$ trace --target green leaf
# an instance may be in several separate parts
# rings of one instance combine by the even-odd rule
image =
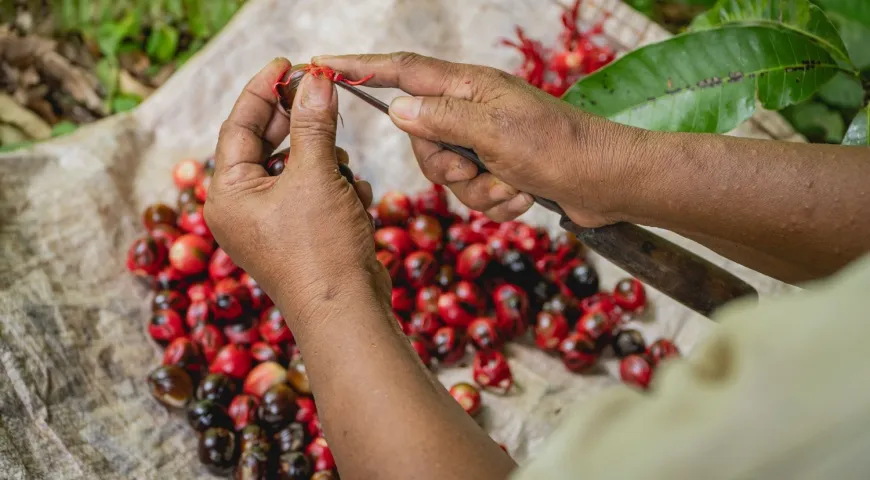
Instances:
[[[208,19],[204,12],[204,7],[201,0],[184,0],[185,7],[187,14],[187,22],[191,32],[195,37],[205,39],[209,37],[211,32],[210,31]]]
[[[118,23],[107,23],[100,25],[96,32],[96,39],[101,51],[105,57],[110,57],[116,55],[123,40],[138,35],[141,27],[138,14],[134,11],[129,13]]]
[[[154,60],[159,63],[166,63],[172,60],[176,52],[179,39],[179,32],[174,28],[164,24],[160,25],[155,25],[148,40],[146,47],[146,53]]]
[[[796,130],[813,142],[839,143],[842,141],[845,129],[845,123],[839,112],[830,108],[821,102],[811,101],[788,107],[782,111],[783,116],[793,125]]]
[[[820,8],[806,0],[720,0],[714,8],[694,20],[691,26],[692,30],[699,31],[729,25],[751,25],[776,26],[795,31],[813,39],[824,47],[837,59],[847,65],[851,65],[846,47],[841,38],[837,29]]]
[[[858,23],[869,29],[870,29],[870,3],[865,0],[813,0],[828,14],[834,13]]]
[[[734,25],[680,35],[633,51],[593,74],[582,79],[565,93],[562,99],[587,111],[626,124],[656,130],[724,133],[731,130],[754,113],[756,95],[765,108],[776,110],[809,98],[838,71],[839,67],[829,52],[815,41],[793,30],[767,26],[740,26]]]
[[[97,77],[103,86],[106,93],[106,106],[111,107],[111,101],[117,91],[119,75],[119,68],[118,60],[114,57],[104,57],[97,62],[95,70]]]
[[[854,64],[860,69],[870,66],[870,48],[866,48],[870,43],[870,3],[865,0],[815,0],[825,10],[827,15],[838,27],[842,39],[845,44]]]
[[[20,149],[26,148],[31,146],[35,143],[31,141],[25,141],[23,142],[19,142],[10,144],[0,145],[0,153],[11,152]]]
[[[57,123],[52,128],[51,135],[54,137],[65,135],[73,132],[78,129],[78,125],[70,121],[65,120]]]
[[[111,110],[115,113],[120,113],[129,111],[133,109],[141,103],[141,98],[135,96],[129,95],[119,95],[113,99],[111,106]]]
[[[205,40],[198,38],[193,40],[188,49],[180,53],[176,58],[176,65],[179,67],[185,63],[191,58],[205,45]]]
[[[870,105],[868,105],[857,114],[848,129],[842,143],[843,145],[864,146],[870,145]]]
[[[840,72],[821,88],[818,93],[821,99],[831,106],[846,109],[860,108],[862,105],[864,93],[859,80],[857,78],[844,73]]]
[[[655,4],[654,0],[626,0],[626,3],[633,8],[648,17],[652,17],[655,12]]]

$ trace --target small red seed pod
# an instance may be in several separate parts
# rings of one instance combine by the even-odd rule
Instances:
[[[578,322],[576,327],[576,331],[589,337],[589,339],[601,345],[610,341],[615,325],[613,319],[608,315],[602,311],[598,310],[592,310],[581,317]]]
[[[459,331],[454,327],[450,326],[446,326],[438,329],[432,337],[434,354],[441,365],[448,366],[454,364],[463,358],[466,352],[467,338],[464,334],[464,330]]]
[[[276,345],[288,342],[293,342],[294,338],[292,333],[286,323],[285,319],[280,311],[275,305],[265,310],[264,310],[260,318],[260,334],[265,341],[271,344]]]
[[[252,368],[253,359],[249,350],[243,347],[231,344],[220,349],[212,362],[209,369],[210,373],[222,373],[232,378],[241,380],[245,378]]]
[[[317,413],[316,405],[312,397],[301,396],[296,399],[296,401],[298,408],[296,415],[296,421],[302,423],[306,424],[314,420]]]
[[[572,333],[565,338],[559,346],[559,350],[563,363],[568,370],[574,372],[580,372],[594,365],[597,361],[599,357],[599,351],[595,342],[583,333]]]
[[[194,188],[194,192],[197,199],[200,203],[204,203],[207,199],[207,194],[212,178],[211,176],[202,176],[197,182]]]
[[[625,311],[639,313],[643,311],[646,305],[646,293],[643,285],[639,280],[632,278],[626,278],[619,281],[616,285],[612,296],[615,303]]]
[[[605,292],[600,292],[582,299],[579,304],[584,314],[592,312],[602,312],[615,321],[618,320],[621,314],[621,310],[617,305],[612,295]]]
[[[265,392],[275,385],[285,383],[287,376],[287,370],[278,363],[272,361],[268,361],[258,365],[249,371],[245,379],[243,387],[244,393],[251,395],[257,398],[261,398]]]
[[[453,286],[452,291],[457,297],[462,306],[468,311],[480,315],[486,312],[487,300],[484,294],[478,286],[471,282],[463,280],[458,282]]]
[[[437,273],[439,268],[435,259],[431,253],[424,251],[417,251],[408,255],[404,260],[405,274],[411,286],[415,288],[421,288],[429,284]]]
[[[152,311],[165,310],[173,310],[181,314],[182,314],[189,308],[190,302],[186,296],[175,290],[163,290],[156,292],[152,300]]]
[[[322,436],[322,425],[319,419],[319,414],[315,413],[310,421],[306,425],[306,430],[309,437],[313,438],[317,438]]]
[[[467,333],[473,344],[478,350],[483,350],[500,347],[503,342],[497,329],[495,320],[485,317],[479,317],[471,322],[467,328]]]
[[[620,361],[620,376],[623,382],[627,384],[636,386],[642,389],[647,389],[652,378],[653,368],[646,356],[640,355],[629,355]]]
[[[534,227],[524,224],[520,224],[513,236],[513,243],[516,249],[531,257],[536,260],[540,258],[549,252],[551,244],[550,238],[546,230]]]
[[[198,161],[194,159],[185,159],[175,165],[172,172],[173,180],[179,190],[194,187],[198,181],[203,175],[203,165]]]
[[[213,283],[207,280],[205,281],[192,284],[187,290],[187,295],[191,302],[210,301],[213,296],[214,288]]]
[[[398,281],[401,270],[403,265],[398,254],[387,250],[379,250],[376,255],[377,260],[383,265],[389,274],[391,279],[394,283]]]
[[[182,319],[178,312],[171,310],[160,310],[154,312],[149,323],[148,328],[149,335],[159,344],[165,345],[185,335],[184,324]]]
[[[407,337],[413,348],[417,353],[424,365],[428,366],[431,364],[430,345],[422,337],[415,335],[411,335]]]
[[[482,350],[475,353],[472,370],[474,381],[484,388],[494,390],[501,393],[507,393],[511,388],[513,384],[513,379],[511,371],[506,358],[502,353],[496,350]]]
[[[239,277],[239,283],[247,287],[251,303],[251,308],[256,311],[259,311],[272,306],[273,302],[254,279],[246,272]]]
[[[447,197],[445,188],[441,185],[433,184],[430,188],[422,191],[413,198],[413,206],[417,214],[428,215],[438,218],[442,218],[449,215],[449,210]]]
[[[489,265],[491,258],[485,243],[477,243],[468,246],[458,255],[456,266],[456,274],[461,278],[468,280],[473,280],[479,278]]]
[[[408,221],[412,214],[412,208],[410,200],[406,194],[395,191],[389,191],[382,196],[377,208],[379,219],[386,225],[393,225],[404,226]]]
[[[653,365],[658,367],[659,363],[669,358],[679,358],[681,355],[677,346],[667,339],[659,339],[649,346],[647,352]]]
[[[474,319],[473,312],[469,312],[461,303],[455,293],[452,292],[442,293],[438,299],[438,313],[442,320],[447,325],[463,329],[467,328],[468,324]]]
[[[220,329],[212,324],[203,323],[195,327],[191,333],[191,339],[195,341],[200,347],[208,363],[212,362],[220,350],[225,346],[227,341]]]
[[[468,414],[475,417],[482,409],[482,401],[480,393],[474,386],[468,383],[462,382],[450,387],[449,392],[451,395]]]
[[[504,337],[508,339],[523,335],[526,331],[527,326],[529,322],[529,301],[528,296],[525,291],[516,285],[510,284],[503,284],[496,288],[493,294],[493,300],[495,307],[496,321],[496,325],[499,331]]]
[[[510,242],[505,234],[497,232],[496,233],[488,237],[486,243],[487,249],[491,257],[497,259],[503,257],[506,252],[510,249]]]
[[[176,269],[170,266],[166,266],[154,275],[152,284],[154,291],[165,290],[174,290],[178,289],[183,290],[187,282],[187,277]]]
[[[230,324],[226,325],[223,330],[225,335],[230,343],[238,345],[249,346],[254,343],[260,341],[259,322],[256,318],[248,315],[242,315],[236,319]]]
[[[233,278],[227,278],[215,284],[211,301],[215,319],[219,323],[238,323],[236,320],[240,318],[245,312],[247,307],[250,303],[248,289]]]
[[[438,313],[438,299],[442,292],[440,288],[436,286],[426,286],[417,291],[415,306],[418,312]]]
[[[558,313],[542,311],[537,316],[535,328],[535,341],[537,346],[543,350],[548,351],[556,351],[564,339],[569,335],[570,327],[565,317]]]
[[[498,232],[501,225],[483,214],[478,215],[473,218],[469,217],[469,224],[472,229],[473,230],[487,237]],[[475,214],[479,213],[481,212],[475,212]]]
[[[409,334],[415,334],[427,339],[431,339],[436,332],[443,326],[439,318],[436,314],[429,312],[416,312],[411,315],[409,322],[405,325]]]
[[[160,203],[147,206],[143,213],[142,219],[144,225],[150,232],[156,225],[163,225],[174,226],[177,218],[177,213],[170,206]]]
[[[535,262],[535,267],[545,280],[552,283],[558,281],[559,278],[558,271],[561,267],[561,262],[555,254],[546,254],[539,257]]]
[[[542,311],[559,314],[563,315],[569,323],[569,325],[573,325],[577,321],[580,314],[580,309],[574,298],[560,294],[556,294],[549,298],[542,306]]]
[[[190,374],[192,379],[198,380],[206,367],[205,359],[198,344],[186,337],[179,337],[172,341],[167,347],[164,352],[163,361],[163,365],[176,365],[183,368]]]
[[[199,301],[195,302],[192,302],[186,312],[185,317],[185,324],[192,330],[199,326],[201,324],[210,323],[213,319],[212,310],[210,304],[206,301]]]
[[[185,234],[177,239],[169,251],[169,260],[172,266],[184,274],[193,275],[204,272],[207,268],[210,257],[213,252],[213,248],[210,242],[199,236],[191,234]]]
[[[213,236],[205,221],[202,204],[188,204],[182,209],[179,217],[177,223],[178,228],[187,233],[193,234],[211,240]]]
[[[144,276],[153,275],[159,272],[164,267],[167,256],[167,251],[163,243],[150,236],[147,235],[136,240],[131,246],[128,252],[126,264],[128,270],[138,276]]]
[[[583,253],[583,247],[574,234],[567,232],[562,232],[552,241],[551,249],[555,255],[559,258],[560,262],[564,262],[571,259],[578,257]]]
[[[408,224],[408,232],[412,241],[418,249],[434,253],[438,251],[443,247],[443,229],[440,223],[436,218],[426,215],[418,215],[410,220]]]
[[[463,223],[453,223],[447,230],[447,244],[445,248],[446,253],[456,257],[469,246],[474,244],[486,242],[486,237],[480,233],[471,229],[470,225]]]
[[[393,310],[403,314],[411,312],[414,307],[413,293],[408,288],[402,287],[393,287],[391,294],[391,302]]]
[[[217,248],[214,252],[210,260],[208,268],[209,275],[212,280],[216,282],[234,275],[239,269],[239,268],[222,248]]]
[[[249,424],[255,424],[257,420],[259,400],[251,395],[241,394],[234,397],[227,411],[234,424],[236,431],[240,431]]]
[[[386,226],[375,231],[374,236],[376,247],[380,250],[386,250],[394,253],[403,258],[415,250],[414,244],[408,232],[402,228],[394,226]]]
[[[284,353],[277,346],[269,344],[265,342],[255,342],[251,347],[251,354],[254,361],[260,363],[271,361],[284,365],[286,364],[287,359]]]
[[[335,469],[335,461],[330,448],[324,437],[316,437],[306,449],[306,454],[314,460],[314,471],[329,471]]]

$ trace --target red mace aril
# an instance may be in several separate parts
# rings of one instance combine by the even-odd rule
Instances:
[[[431,188],[424,190],[415,196],[413,200],[414,210],[419,214],[432,216],[438,218],[446,217],[449,213],[448,202],[445,188],[441,185],[434,184]]]
[[[438,309],[438,299],[442,293],[440,288],[436,286],[426,286],[417,291],[415,304],[416,310],[420,312],[424,312],[437,313]]]
[[[152,311],[165,310],[173,310],[182,314],[188,309],[190,302],[186,296],[175,290],[162,290],[157,292],[156,292],[152,300]]]
[[[386,226],[375,231],[374,236],[376,247],[380,250],[386,250],[395,253],[401,258],[411,253],[415,248],[410,236],[408,232],[402,228],[394,226]]]
[[[424,251],[417,251],[408,255],[404,260],[405,274],[410,285],[415,288],[421,288],[429,284],[437,273],[439,268],[435,259],[431,253]]]
[[[479,287],[473,283],[468,281],[460,281],[452,288],[452,292],[456,295],[460,303],[468,311],[479,315],[484,313],[487,305],[485,296]]]
[[[450,387],[449,392],[451,395],[464,410],[471,416],[476,416],[482,410],[482,401],[480,393],[472,384],[461,382]]]
[[[272,301],[265,292],[253,278],[246,272],[239,277],[239,283],[247,287],[250,299],[252,310],[259,311],[273,305]]]
[[[599,292],[580,301],[579,305],[585,315],[594,312],[600,312],[604,314],[614,322],[618,322],[622,312],[615,302],[613,297],[609,294],[605,292]]]
[[[156,225],[165,225],[174,226],[177,218],[177,213],[168,205],[158,203],[147,206],[143,213],[142,219],[144,225],[150,232]]]
[[[316,405],[312,397],[301,396],[296,399],[296,401],[298,408],[296,415],[296,421],[305,424],[307,424],[315,420],[317,412]]]
[[[570,258],[575,258],[579,256],[583,253],[583,247],[582,245],[574,234],[567,232],[561,232],[553,239],[551,247],[552,252],[559,258],[560,262],[563,262]]]
[[[212,234],[205,221],[202,204],[189,204],[182,209],[177,224],[182,231],[208,239],[213,238]]]
[[[413,348],[417,353],[424,365],[430,365],[431,361],[431,356],[429,352],[430,347],[426,341],[422,337],[415,335],[411,335],[407,337]]]
[[[638,280],[634,278],[626,278],[619,281],[614,289],[612,296],[615,303],[621,308],[626,311],[633,312],[642,312],[646,305],[646,294],[643,284]]]
[[[459,254],[456,264],[456,274],[461,278],[468,280],[474,280],[481,276],[488,266],[491,259],[490,255],[485,244],[481,243],[477,243],[468,246]]]
[[[214,287],[211,281],[206,281],[195,283],[191,285],[188,288],[186,293],[191,302],[197,302],[208,301],[213,297]]]
[[[647,352],[651,361],[654,366],[658,366],[660,362],[669,358],[679,358],[681,355],[679,350],[675,344],[666,339],[659,339],[650,345]]]
[[[451,291],[443,294],[438,298],[438,313],[441,319],[446,325],[455,327],[465,329],[474,318],[473,313],[468,311],[461,303],[457,295]]]
[[[209,369],[210,373],[222,373],[231,378],[243,380],[251,370],[253,361],[250,351],[244,347],[232,344],[223,347],[217,354],[212,362]]]
[[[537,259],[549,252],[551,243],[549,235],[545,230],[533,227],[522,223],[514,233],[513,238],[513,242],[516,249],[527,255],[531,256],[533,259]]]
[[[198,161],[194,159],[185,159],[174,166],[172,173],[173,181],[179,190],[194,187],[203,175],[203,165]]]
[[[231,344],[249,346],[254,343],[260,341],[259,326],[258,320],[254,317],[247,315],[243,315],[236,319],[230,324],[225,326],[223,330],[225,335]]]
[[[126,264],[129,271],[139,276],[144,276],[153,275],[159,272],[164,267],[167,256],[167,250],[163,243],[150,236],[147,235],[136,240],[131,246],[128,252]]]
[[[467,333],[473,344],[478,350],[484,350],[499,347],[503,343],[497,329],[495,320],[483,316],[472,321],[467,328]]]
[[[498,329],[505,337],[510,338],[524,334],[529,320],[529,303],[528,296],[524,290],[517,286],[512,284],[505,284],[496,288],[493,294],[493,299],[495,307],[496,323]]]
[[[455,223],[447,229],[447,240],[446,251],[451,254],[457,256],[470,245],[486,241],[486,237],[480,233],[473,230],[468,224],[462,223]]]
[[[222,248],[218,247],[214,252],[210,260],[208,268],[209,275],[212,280],[218,281],[233,275],[239,270],[239,268]]]
[[[615,327],[613,320],[611,317],[602,311],[594,310],[583,315],[579,320],[576,327],[576,331],[589,337],[593,342],[597,342],[600,346],[604,342],[608,342]]]
[[[194,188],[194,192],[196,197],[199,202],[204,203],[207,199],[207,194],[212,178],[211,176],[202,176],[197,182]]]
[[[271,361],[267,361],[256,366],[248,373],[243,386],[243,392],[257,398],[261,398],[265,392],[275,385],[286,383],[287,370],[278,363]]]
[[[158,344],[165,345],[185,335],[183,320],[178,312],[171,310],[161,310],[154,312],[149,323],[148,328],[149,334]]]
[[[232,420],[236,431],[241,430],[250,424],[256,424],[259,404],[259,400],[251,395],[241,394],[234,397],[228,408],[227,412]]]
[[[535,342],[538,347],[546,351],[556,351],[561,343],[569,334],[570,328],[568,322],[564,316],[558,313],[554,313],[542,311],[537,316],[535,328]]]
[[[150,236],[163,244],[168,252],[172,245],[182,234],[180,230],[174,226],[174,222],[172,225],[164,224],[155,225],[149,232]]]
[[[407,313],[412,311],[414,307],[414,302],[411,291],[404,287],[393,287],[391,294],[391,301],[393,310],[400,313]]]
[[[620,361],[620,376],[623,382],[627,384],[636,386],[642,389],[647,389],[652,377],[653,371],[653,367],[647,357],[640,355],[629,355]]]
[[[377,260],[384,266],[390,276],[391,280],[395,283],[398,279],[403,265],[398,254],[387,250],[379,250],[376,255]]]
[[[250,302],[248,298],[249,293],[246,287],[238,283],[238,281],[232,278],[227,278],[215,284],[212,300],[212,304],[215,318],[219,323],[228,323],[237,319],[242,316]]]
[[[275,305],[265,310],[264,310],[260,318],[260,334],[264,340],[271,344],[277,345],[286,342],[293,342],[294,338],[292,333],[286,323],[285,319],[280,311]]]
[[[563,363],[568,370],[574,372],[580,372],[594,365],[597,361],[599,357],[598,353],[599,351],[595,341],[591,339],[586,335],[581,333],[572,333],[565,338],[559,345],[559,350]]]
[[[386,225],[397,225],[401,226],[405,225],[412,214],[412,207],[409,197],[403,193],[395,191],[391,191],[385,193],[381,198],[377,208],[379,219]]]
[[[549,66],[551,70],[557,73],[557,75],[564,77],[579,73],[583,65],[584,59],[584,54],[580,51],[562,51],[554,56],[551,60]]]
[[[258,363],[262,363],[272,361],[281,364],[286,364],[286,356],[277,346],[264,342],[257,342],[252,344],[250,349],[253,360]]]
[[[483,214],[480,214],[473,219],[470,219],[469,225],[473,231],[477,232],[486,237],[494,234],[499,231],[500,224],[489,218]]]
[[[539,256],[535,262],[535,267],[542,276],[549,282],[556,282],[559,278],[558,272],[561,262],[557,255],[553,254],[546,254]]]
[[[433,253],[439,251],[443,245],[443,229],[440,223],[436,218],[426,215],[418,215],[410,220],[407,229],[412,242],[421,250],[427,251]]]
[[[212,311],[210,304],[206,301],[198,301],[196,302],[192,302],[186,312],[185,317],[185,324],[191,329],[195,329],[199,324],[210,323],[213,319]]]
[[[153,276],[153,282],[152,282],[154,290],[170,290],[183,289],[187,281],[187,277],[172,266],[166,266]]]
[[[442,327],[442,323],[437,315],[431,312],[418,312],[413,313],[405,327],[407,334],[418,335],[424,338],[430,338]]]
[[[569,324],[573,324],[578,318],[580,314],[580,309],[575,299],[571,297],[560,294],[555,294],[548,299],[542,306],[542,311],[561,314],[569,321]]]
[[[205,359],[198,344],[186,337],[179,337],[172,341],[164,351],[163,360],[163,365],[176,365],[185,369],[194,379],[198,379],[205,367]]]
[[[505,234],[499,233],[497,232],[487,238],[486,245],[491,258],[501,258],[510,248],[510,242]]]
[[[195,341],[200,347],[208,363],[212,362],[220,350],[226,345],[227,341],[220,329],[215,325],[204,323],[195,327],[191,333],[191,339]]]
[[[438,329],[432,337],[433,351],[435,356],[441,365],[448,366],[454,364],[463,358],[466,352],[467,338],[464,330],[460,331],[451,326],[446,326]]]
[[[191,234],[185,234],[177,239],[169,251],[169,260],[171,265],[184,274],[193,275],[204,272],[207,268],[210,257],[213,252],[213,248],[210,242],[199,236]]]
[[[314,471],[325,471],[332,470],[336,467],[334,458],[330,448],[325,438],[321,437],[317,437],[308,446],[305,453],[314,460]]]
[[[322,436],[322,425],[319,419],[319,415],[315,412],[312,416],[311,420],[306,424],[306,430],[310,438],[317,438]]]
[[[513,385],[513,379],[511,371],[506,358],[502,353],[496,350],[482,350],[476,352],[474,357],[472,369],[474,381],[482,387],[486,389],[491,389],[503,393],[507,393]]]

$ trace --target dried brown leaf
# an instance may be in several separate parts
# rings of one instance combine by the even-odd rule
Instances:
[[[20,130],[31,139],[40,140],[51,137],[51,128],[49,124],[35,113],[19,105],[11,96],[4,94],[0,94],[0,123],[11,125]]]

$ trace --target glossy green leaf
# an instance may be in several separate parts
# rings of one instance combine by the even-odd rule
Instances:
[[[837,29],[820,8],[806,0],[721,0],[711,10],[695,19],[690,27],[694,32],[729,25],[757,25],[776,26],[795,31],[815,40],[829,51],[833,57],[847,65],[851,64],[846,47],[841,38]]]
[[[113,99],[112,103],[111,108],[114,113],[119,113],[128,111],[133,109],[141,103],[141,99],[138,97],[130,95],[119,95]]]
[[[845,128],[845,122],[839,112],[820,102],[810,101],[788,107],[782,111],[783,116],[790,122],[797,131],[813,142],[840,143],[843,139]]]
[[[835,76],[818,91],[820,98],[828,104],[835,107],[847,109],[859,108],[862,105],[864,93],[863,89],[858,78],[841,72]]]
[[[858,113],[846,132],[842,145],[865,146],[870,145],[870,105],[868,105]]]
[[[99,47],[104,56],[110,57],[116,55],[120,46],[124,39],[137,36],[141,28],[139,15],[135,12],[131,11],[120,21],[116,23],[107,23],[100,25],[96,32],[96,39]]]
[[[152,30],[146,46],[146,53],[154,60],[159,63],[166,63],[172,60],[176,52],[180,35],[176,29],[168,25],[156,25]]]
[[[111,107],[111,100],[117,91],[120,68],[116,57],[104,57],[97,62],[95,71],[98,79],[103,86],[106,93],[106,103],[107,107]]]
[[[870,1],[864,0],[814,0],[825,11],[827,15],[838,27],[839,31],[854,64],[860,69],[870,66]]]
[[[581,80],[567,91],[562,99],[585,110],[618,122],[655,130],[723,133],[731,130],[753,114],[757,97],[765,108],[776,110],[809,98],[839,70],[836,61],[826,49],[810,38],[793,30],[767,26],[730,26],[684,34],[631,52],[603,69]]]
[[[54,138],[55,137],[68,134],[78,129],[78,125],[70,121],[65,120],[57,123],[52,127],[51,134]]]

